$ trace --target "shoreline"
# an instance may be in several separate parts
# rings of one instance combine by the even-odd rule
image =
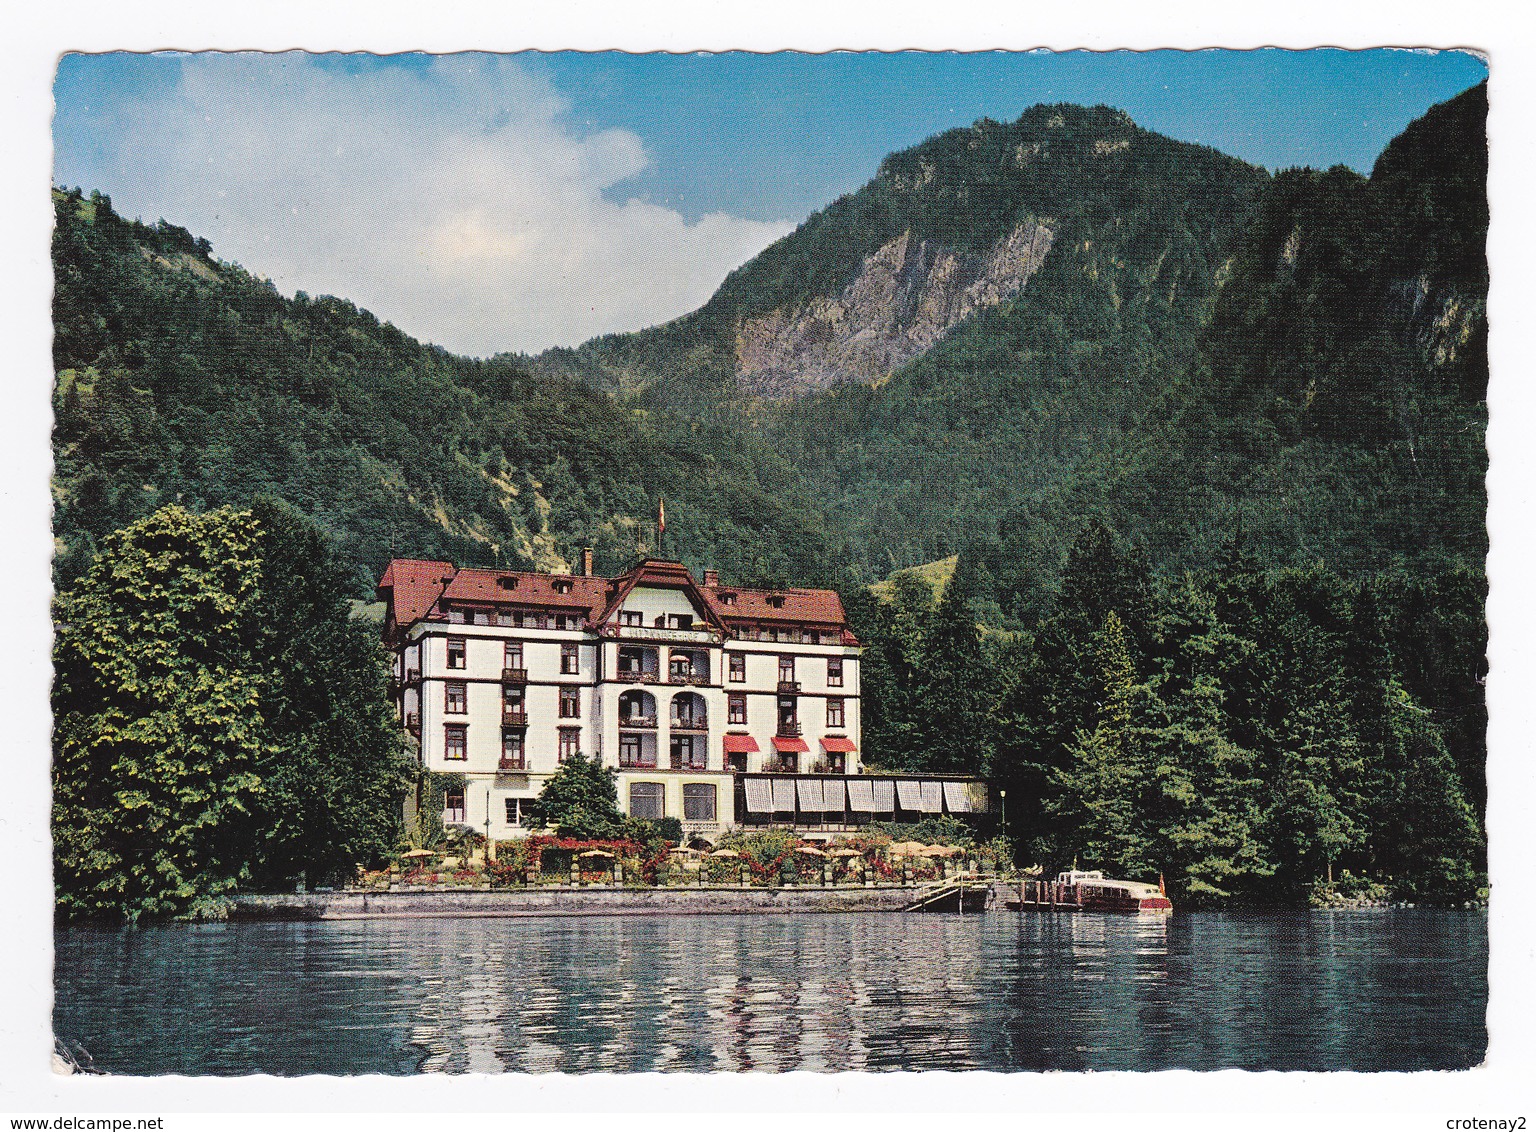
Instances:
[[[855,912],[902,912],[925,891],[921,886],[883,885],[857,888],[692,888],[620,889],[552,887],[525,889],[476,889],[412,891],[349,891],[236,897],[229,920],[304,921],[386,918],[604,916],[616,915],[707,915],[767,913],[817,914]]]

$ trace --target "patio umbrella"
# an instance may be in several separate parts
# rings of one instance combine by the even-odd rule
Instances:
[[[962,854],[966,851],[961,847],[957,846],[944,846],[932,845],[925,848],[924,855],[934,857],[951,857]]]
[[[606,857],[610,858],[615,855],[610,851],[598,848],[593,848],[581,852],[576,855],[580,858],[601,857]]]
[[[728,849],[718,849],[709,854],[712,858],[739,858],[740,854],[738,852]]]
[[[863,855],[857,850],[846,848],[839,848],[828,851],[827,856],[844,858],[859,857]]]
[[[819,857],[825,857],[827,854],[821,850],[810,846],[800,846],[795,849],[797,853]]]
[[[928,847],[919,842],[913,841],[891,843],[887,850],[888,854],[904,856],[924,855]]]
[[[434,857],[438,854],[430,850],[422,849],[413,849],[402,854],[401,859],[412,858]]]

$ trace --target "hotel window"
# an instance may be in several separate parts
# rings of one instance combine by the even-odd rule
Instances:
[[[632,817],[656,820],[664,817],[664,804],[663,785],[659,783],[632,783],[630,787],[629,812]]]
[[[488,626],[492,624],[492,616],[490,611],[486,610],[476,610],[474,613],[474,624]]]
[[[520,642],[507,642],[504,647],[504,669],[520,669],[524,668],[523,661],[522,646]]]
[[[558,630],[566,630],[570,625],[570,620],[566,614],[562,613],[556,613],[553,617],[554,628]]]
[[[465,807],[465,795],[462,788],[446,790],[444,794],[444,820],[449,823],[464,824],[466,820]]]
[[[744,682],[746,674],[745,655],[740,653],[730,653],[728,657],[729,679],[734,682]]]
[[[827,662],[827,683],[829,687],[843,687],[843,658],[829,658]]]
[[[576,728],[560,728],[559,733],[558,760],[563,763],[576,756],[579,752],[580,731]]]
[[[447,641],[447,668],[452,669],[466,669],[466,640],[461,637],[449,637]]]
[[[528,814],[528,808],[533,799],[505,798],[505,804],[506,824],[519,827],[523,825]]]
[[[461,761],[467,759],[467,724],[445,724],[445,734],[444,759],[449,760]]]
[[[639,735],[626,734],[620,736],[620,767],[635,767],[646,765],[644,760],[642,739]]]
[[[791,656],[780,656],[778,660],[778,678],[780,682],[795,682],[795,658]]]
[[[747,720],[746,694],[729,694],[728,699],[728,724],[745,724]]]
[[[464,624],[466,620],[464,610],[454,607],[447,609],[448,619],[451,624]]]
[[[520,712],[524,710],[524,688],[519,685],[503,685],[502,691],[503,695],[503,710],[510,712]]]
[[[580,714],[579,699],[579,689],[574,687],[562,687],[560,691],[559,706],[559,717],[567,719],[579,718]]]
[[[562,674],[574,675],[578,673],[579,658],[578,645],[574,644],[561,644],[561,666],[560,670]]]
[[[643,626],[643,616],[640,611],[622,610],[619,616],[621,625],[630,626]]]
[[[669,627],[675,629],[691,629],[693,625],[693,616],[690,614],[673,614],[668,617]]]
[[[845,727],[844,718],[844,700],[840,697],[832,697],[827,700],[827,708],[826,725],[830,728],[841,728]]]
[[[673,736],[670,741],[671,769],[707,769],[706,747],[701,737],[697,742],[694,736]]]
[[[501,761],[504,769],[513,769],[518,770],[525,769],[524,742],[524,734],[522,729],[503,729]]]
[[[684,820],[704,822],[716,820],[716,809],[717,789],[715,785],[706,783],[688,783],[683,785]]]
[[[452,714],[465,714],[467,710],[467,685],[463,682],[448,682],[445,686],[445,712]]]

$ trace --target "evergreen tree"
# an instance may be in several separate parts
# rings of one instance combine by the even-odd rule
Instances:
[[[618,806],[616,770],[602,765],[599,760],[578,753],[565,761],[545,783],[540,794],[531,807],[531,821],[534,828],[556,827],[561,837],[584,839],[621,837],[626,833],[625,819]]]

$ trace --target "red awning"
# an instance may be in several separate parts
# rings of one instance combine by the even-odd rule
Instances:
[[[724,752],[729,753],[738,753],[757,752],[759,748],[757,742],[752,736],[745,734],[725,734],[724,738]]]
[[[775,736],[772,741],[776,750],[780,752],[808,752],[809,748],[805,740],[797,737],[781,737]]]
[[[821,738],[821,745],[827,752],[837,752],[850,753],[856,750],[855,744],[849,738],[838,736],[829,736]]]

